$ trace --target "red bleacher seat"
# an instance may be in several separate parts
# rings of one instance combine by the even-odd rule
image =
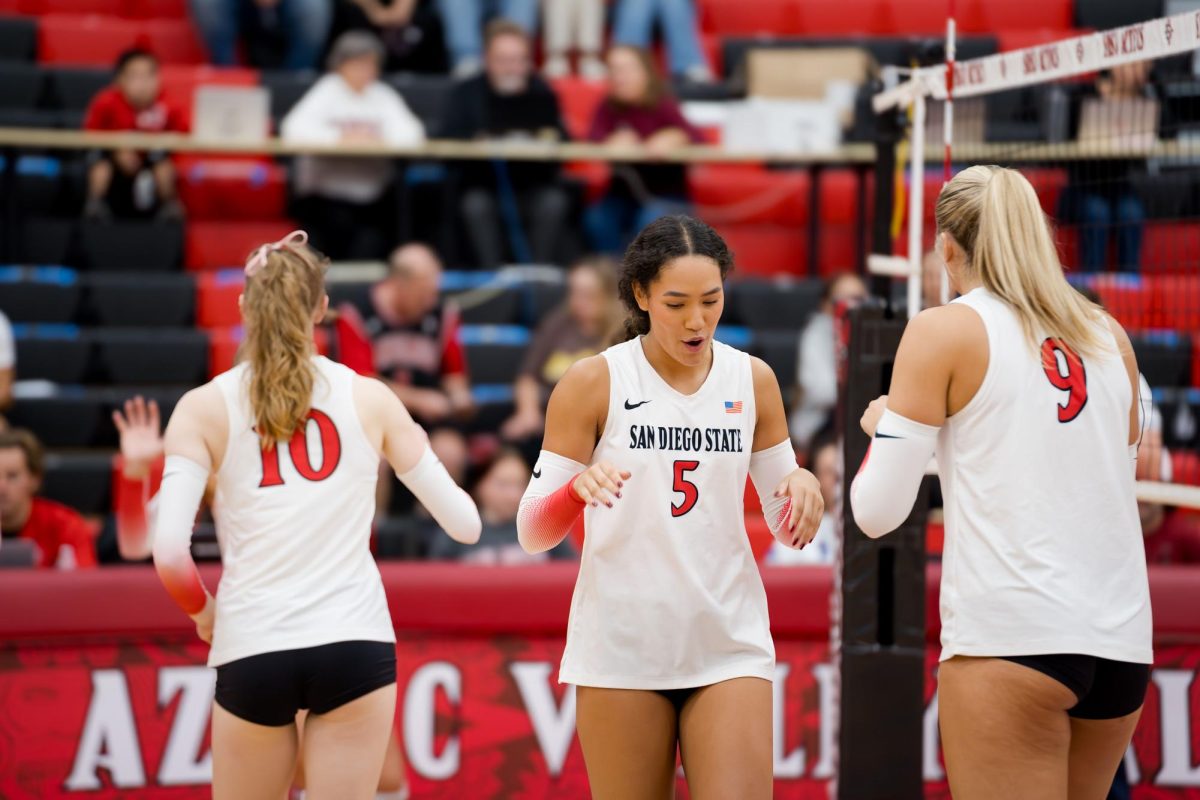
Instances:
[[[1200,273],[1200,226],[1193,222],[1148,221],[1144,227],[1144,235],[1141,261],[1143,273],[1194,274]]]
[[[1200,275],[1158,275],[1148,278],[1153,287],[1153,294],[1150,301],[1153,311],[1149,327],[1179,330],[1189,332],[1200,331]]]
[[[569,162],[564,165],[564,173],[569,177],[584,184],[586,200],[589,204],[599,200],[606,192],[611,182],[612,172],[610,164],[602,162],[588,162]]]
[[[1003,52],[1044,45],[1080,35],[1084,32],[1070,28],[1035,28],[1031,29],[1004,29],[995,32],[997,39],[999,50]]]
[[[801,33],[797,0],[700,0],[701,25],[704,30],[725,35],[752,35],[756,34],[791,35]]]
[[[774,223],[793,226],[805,225],[809,217],[809,195],[811,180],[808,171],[790,170],[784,171],[768,170],[759,165],[712,165],[694,165],[689,171],[689,190],[693,202],[702,208],[701,216],[708,220],[729,223]]]
[[[554,79],[552,85],[558,98],[563,119],[569,133],[575,139],[586,140],[596,109],[608,91],[607,83],[603,81],[592,81],[574,77]]]
[[[135,18],[146,19],[160,18],[181,19],[188,19],[188,7],[187,0],[125,0],[125,15]]]
[[[40,62],[62,65],[111,67],[121,52],[136,46],[147,47],[165,64],[198,64],[206,59],[189,20],[131,20],[112,16],[51,14],[40,18],[38,29],[38,56]]]
[[[209,329],[229,328],[240,324],[242,318],[236,302],[244,287],[244,277],[241,270],[224,270],[198,276],[196,283],[196,325],[202,328]]]
[[[714,75],[719,76],[723,75],[724,63],[723,59],[724,55],[722,41],[720,37],[714,34],[700,33],[700,44],[711,69]]]
[[[64,65],[110,67],[122,52],[135,46],[147,44],[139,25],[132,21],[105,16],[81,16],[52,14],[41,18],[38,27],[38,57],[40,62]]]
[[[1023,174],[1029,181],[1040,199],[1043,210],[1052,217],[1058,214],[1059,199],[1067,183],[1067,175],[1065,170],[1049,168],[1030,168],[1021,170]]]
[[[808,268],[807,247],[807,237],[803,226],[743,223],[718,223],[713,225],[733,252],[737,271],[740,276],[807,275]]]
[[[796,33],[812,36],[837,36],[881,34],[890,32],[885,26],[891,19],[891,14],[884,11],[878,0],[805,0],[797,4],[798,26]]]
[[[976,19],[984,27],[978,32],[990,32],[1020,30],[1052,30],[1063,31],[1072,27],[1073,21],[1074,0],[1004,0],[1000,3],[993,0],[959,0],[959,7],[963,9],[964,21],[971,22]]]
[[[933,36],[944,36],[947,24],[947,0],[907,0],[903,3],[885,1],[876,3],[873,13],[874,32],[906,36],[918,35]]]
[[[1094,277],[1091,284],[1102,304],[1122,326],[1128,329],[1141,329],[1153,327],[1151,312],[1152,298],[1152,287],[1141,276],[1115,273],[1106,273]]]
[[[818,274],[824,278],[841,273],[855,271],[858,262],[860,226],[855,224],[841,224],[837,225],[822,225],[820,238],[818,244]]]
[[[288,221],[270,222],[265,221],[241,222],[188,220],[185,230],[185,268],[201,271],[242,266],[253,249],[267,242],[273,242],[281,238],[294,228],[294,224]]]
[[[744,520],[746,529],[753,555],[756,561],[761,563],[765,558],[775,539],[761,513],[745,513]]]
[[[86,15],[94,14],[99,15],[116,15],[120,8],[121,4],[112,0],[17,0],[16,9],[18,13],[27,15],[40,16],[51,14]]]
[[[1200,454],[1193,451],[1180,449],[1171,452],[1172,470],[1172,482],[1196,486],[1200,486]]]
[[[176,165],[179,176],[178,188],[181,201],[192,219],[262,220],[284,220],[287,189],[286,169],[268,159],[185,156],[177,158]]]
[[[1192,335],[1192,383],[1194,387],[1200,388],[1200,332]]]
[[[821,172],[819,191],[820,202],[818,212],[822,223],[841,224],[857,223],[859,180],[858,175],[851,169],[829,169]],[[874,200],[868,197],[867,205],[869,210]]]

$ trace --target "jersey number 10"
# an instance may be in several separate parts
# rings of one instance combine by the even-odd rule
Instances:
[[[323,481],[335,471],[340,459],[340,436],[332,419],[323,412],[313,409],[309,413],[304,425],[296,430],[288,443],[288,449],[293,465],[300,476],[310,481]],[[279,444],[269,450],[260,448],[263,472],[260,488],[284,485],[280,467]],[[322,450],[322,460],[319,468],[314,468],[309,454],[307,430],[309,422],[317,424]]]
[[[1059,339],[1048,338],[1042,343],[1041,354],[1044,371],[1051,384],[1057,389],[1069,392],[1065,404],[1058,405],[1058,419],[1060,423],[1066,423],[1075,419],[1086,405],[1087,399],[1087,384],[1086,371],[1080,357]]]

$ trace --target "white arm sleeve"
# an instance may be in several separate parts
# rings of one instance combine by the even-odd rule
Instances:
[[[481,522],[478,510],[471,496],[455,483],[433,451],[427,444],[425,450],[415,466],[403,473],[397,473],[397,477],[413,494],[451,538],[466,544],[474,544],[479,540],[481,532]]]
[[[186,457],[174,455],[166,457],[163,477],[158,496],[158,507],[154,522],[153,559],[158,573],[168,592],[186,613],[194,615],[202,611],[207,600],[207,593],[200,579],[190,552],[190,547],[195,521],[207,484],[208,470]]]
[[[935,451],[939,428],[911,420],[885,409],[876,429],[875,436],[851,488],[851,504],[855,521],[860,529],[872,538],[878,538],[897,528],[910,514],[927,466]]]
[[[572,494],[569,484],[578,475],[587,469],[585,465],[550,451],[542,450],[526,490],[520,502],[517,519],[518,540],[527,553],[537,553],[550,550],[566,538],[586,505]]]
[[[797,468],[796,456],[790,441],[786,440],[772,447],[752,453],[749,472],[750,477],[760,500],[764,516],[770,530],[777,540],[788,547],[793,547],[793,543],[784,526],[791,509],[790,498],[775,496],[774,489]]]

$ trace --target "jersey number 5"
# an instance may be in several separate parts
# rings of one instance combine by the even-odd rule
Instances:
[[[684,474],[697,470],[700,461],[690,460],[675,460],[674,465],[673,491],[683,494],[683,500],[678,504],[672,503],[671,510],[673,517],[681,517],[690,511],[695,505],[698,499],[698,487],[686,478]]]
[[[292,462],[300,476],[310,481],[323,481],[335,471],[340,459],[340,436],[332,419],[321,411],[314,409],[309,412],[305,424],[294,433],[288,444],[288,449]],[[278,445],[267,450],[261,449],[263,476],[259,488],[283,485],[284,481],[280,470],[279,451]],[[311,421],[316,424],[320,438],[322,450],[322,460],[319,468],[313,468],[308,448],[308,425]]]
[[[1066,423],[1075,419],[1086,405],[1087,399],[1087,383],[1084,365],[1080,357],[1059,339],[1048,338],[1042,343],[1041,354],[1044,371],[1051,384],[1057,389],[1069,392],[1065,404],[1058,405],[1058,419],[1060,423]]]

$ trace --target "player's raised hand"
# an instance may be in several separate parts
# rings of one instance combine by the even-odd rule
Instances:
[[[806,469],[796,469],[778,485],[775,491],[777,497],[787,497],[789,501],[787,523],[778,530],[777,538],[794,548],[802,548],[815,537],[824,513],[824,503],[818,479]]]
[[[605,460],[594,464],[573,480],[572,489],[585,503],[594,506],[603,504],[611,508],[616,500],[622,496],[621,491],[625,481],[631,477],[631,473],[620,469]]]
[[[120,450],[123,460],[123,473],[127,478],[138,479],[145,477],[153,464],[164,452],[160,413],[156,400],[147,401],[140,395],[124,402],[124,415],[120,409],[114,411],[112,417],[120,438]]]

